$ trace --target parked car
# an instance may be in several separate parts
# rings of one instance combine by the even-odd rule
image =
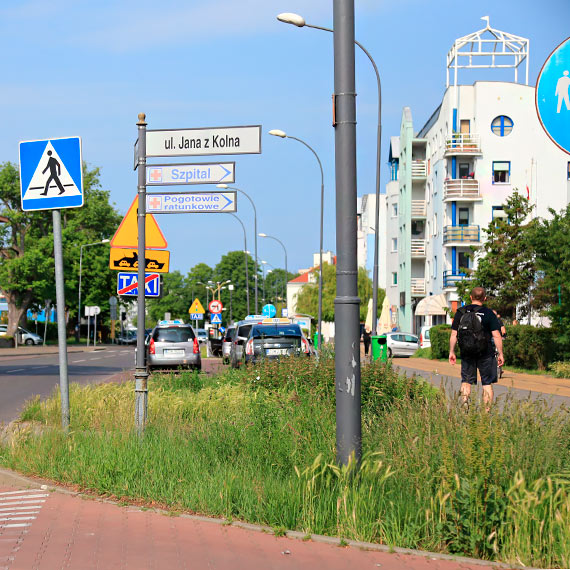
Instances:
[[[420,344],[420,348],[427,348],[431,347],[430,334],[430,332],[431,326],[423,326],[420,330],[419,340]]]
[[[41,344],[43,341],[42,337],[25,329],[22,327],[18,327],[18,331],[19,337],[18,341],[23,344],[30,345]],[[0,325],[0,336],[5,336],[7,333],[7,325]]]
[[[243,347],[249,336],[253,324],[257,322],[261,323],[263,319],[247,319],[239,322],[236,325],[236,332],[230,350],[230,365],[234,368],[238,368],[242,362],[243,358]]]
[[[137,330],[124,330],[123,333],[118,336],[117,339],[118,344],[127,345],[132,344],[136,344],[137,340]]]
[[[198,338],[198,340],[200,344],[205,344],[208,340],[208,335],[206,330],[204,329],[196,329],[196,334]]]
[[[149,369],[161,367],[186,367],[201,370],[201,359],[199,342],[192,326],[179,320],[171,320],[169,321],[160,321],[153,330],[147,346],[147,364]]]
[[[233,341],[235,337],[237,331],[237,327],[232,325],[227,327],[222,342],[222,357],[224,364],[228,364],[230,361],[231,349]]]
[[[289,322],[284,322],[289,319],[278,319],[283,322],[273,322],[277,319],[268,319],[259,324],[253,324],[244,348],[242,359],[244,363],[254,363],[264,358],[273,359],[279,358],[285,356],[311,356],[312,352],[309,342],[304,336],[299,325]]]
[[[420,346],[419,342],[419,338],[415,335],[407,333],[396,332],[387,334],[387,349],[388,357],[399,356],[412,356],[417,351]]]

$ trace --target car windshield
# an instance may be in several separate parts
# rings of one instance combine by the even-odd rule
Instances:
[[[174,343],[181,342],[187,342],[192,341],[195,337],[194,332],[191,326],[177,326],[175,327],[163,327],[155,329],[153,336],[154,342],[170,342]]]
[[[255,327],[252,334],[253,338],[278,337],[301,337],[301,331],[299,327],[294,325],[290,326],[264,325]]]

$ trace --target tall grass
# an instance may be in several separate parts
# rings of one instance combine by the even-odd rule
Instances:
[[[141,439],[133,433],[133,388],[132,384],[71,387],[72,428],[68,437],[59,431],[59,401],[57,395],[42,403],[31,402],[22,418],[45,427],[38,438],[36,428],[23,429],[1,452],[4,465],[120,498],[141,500],[175,510],[204,513],[314,533],[537,566],[570,567],[570,419],[567,409],[550,410],[542,403],[512,400],[488,414],[474,403],[466,414],[457,402],[418,380],[399,376],[389,367],[376,362],[362,369],[363,437],[364,456],[360,463],[341,468],[335,464],[334,360],[325,358],[317,365],[306,358],[266,363],[210,378],[193,373],[155,377],[150,381],[148,428]]]

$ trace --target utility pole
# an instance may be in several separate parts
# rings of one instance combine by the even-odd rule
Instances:
[[[336,437],[337,461],[345,466],[353,455],[358,462],[361,457],[361,407],[359,309],[360,302],[357,286],[357,217],[356,213],[357,191],[356,164],[356,131],[354,29],[354,0],[333,0],[334,41],[334,88],[335,168],[336,196],[337,290],[335,301],[335,337]]]

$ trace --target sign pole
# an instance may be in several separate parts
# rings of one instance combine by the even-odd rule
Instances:
[[[61,213],[59,209],[54,209],[52,213],[53,221],[54,245],[56,296],[57,318],[58,330],[59,364],[61,403],[62,427],[64,430],[68,430],[70,422],[69,388],[66,334],[65,309],[64,279],[62,245]]]
[[[138,157],[137,161],[138,167],[138,211],[137,215],[138,231],[138,277],[137,314],[137,346],[135,376],[135,426],[137,431],[141,436],[147,419],[148,393],[147,383],[148,377],[145,361],[145,264],[145,233],[146,211],[146,129],[145,114],[141,112],[138,116]]]

